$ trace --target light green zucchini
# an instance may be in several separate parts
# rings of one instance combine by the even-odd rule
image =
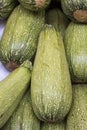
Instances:
[[[87,25],[85,24],[79,24],[72,22],[71,22],[66,30],[64,41],[65,48],[66,52],[66,55],[69,66],[71,77],[73,83],[86,83],[87,81],[87,68],[86,70],[87,66]]]
[[[8,20],[2,37],[0,45],[0,59],[6,66],[9,70],[9,68],[12,69],[16,67],[16,65],[18,65],[22,63],[27,59],[31,59],[35,52],[37,47],[37,42],[39,34],[44,24],[45,14],[44,14],[45,12],[44,11],[36,12],[32,12],[26,9],[19,5],[19,6],[16,7],[10,16]]]
[[[31,74],[31,62],[25,61],[20,67],[16,69],[11,73],[3,80],[0,83],[0,128],[4,125],[12,114],[14,110],[15,110],[19,103],[21,99],[29,85]]]
[[[71,108],[66,120],[67,120],[66,125],[66,130],[86,130],[87,128],[87,84],[76,84],[78,85],[73,85],[73,98]]]
[[[3,128],[3,130],[40,130],[40,121],[35,115],[32,108],[30,93],[28,92],[27,91],[20,102],[19,106],[17,108],[14,112],[11,117],[8,121]],[[29,91],[29,90],[30,89],[26,90]]]
[[[64,47],[61,35],[60,34],[52,25],[48,25],[46,24],[42,30],[39,37],[38,46],[33,68],[31,80],[31,93],[32,105],[35,113],[40,120],[50,122],[56,122],[64,119],[68,112],[71,106],[72,98],[72,89],[70,77],[69,70],[66,58],[65,53]]]

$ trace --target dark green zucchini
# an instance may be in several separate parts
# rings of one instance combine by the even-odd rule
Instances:
[[[68,114],[66,121],[66,130],[87,130],[87,84],[76,84],[78,85],[73,85],[73,98],[71,108],[69,113]]]
[[[37,47],[37,42],[39,34],[44,24],[45,14],[44,14],[45,12],[44,11],[36,12],[32,12],[26,9],[19,5],[19,6],[16,7],[10,16],[8,20],[2,37],[0,45],[0,59],[6,66],[8,68],[11,70],[15,68],[18,65],[22,63],[27,59],[31,59],[35,52]]]
[[[23,0],[18,0],[22,6],[23,6],[28,9],[32,11],[42,10],[46,8],[47,8],[51,1],[52,0],[25,0],[27,1]]]
[[[67,60],[68,62],[71,75],[72,82],[75,83],[83,83],[87,82],[87,68],[86,70],[87,66],[87,25],[85,24],[79,24],[71,22],[66,30],[64,41],[64,42],[66,53]]]
[[[64,37],[65,31],[69,23],[69,20],[68,19],[61,10],[57,8],[52,8],[54,9],[49,9],[46,14],[46,23],[53,25],[56,29],[57,30],[60,32],[63,37]]]
[[[87,1],[85,0],[77,0],[79,1],[75,0],[61,0],[61,5],[64,12],[70,19],[74,21],[83,23],[87,23]]]
[[[5,19],[9,17],[9,16],[12,12],[14,8],[18,5],[18,1],[16,0],[1,0],[0,3],[0,19]]]
[[[32,105],[35,113],[40,120],[50,122],[56,122],[64,119],[68,112],[71,106],[72,98],[72,89],[70,77],[69,70],[65,54],[64,46],[63,44],[62,37],[58,31],[51,25],[45,25],[40,34],[39,40],[38,42],[38,46],[34,63],[31,80],[31,93]]]

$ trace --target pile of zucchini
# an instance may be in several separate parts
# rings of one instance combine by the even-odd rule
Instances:
[[[10,71],[10,74],[0,82],[0,130],[87,130],[87,69],[86,71],[87,63],[87,6],[87,0],[80,1],[82,0],[48,0],[14,0],[2,0],[0,3],[0,21],[4,22],[4,20],[6,21],[1,39],[0,40],[0,61],[7,70]]]

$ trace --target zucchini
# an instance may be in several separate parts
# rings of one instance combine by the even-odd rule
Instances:
[[[87,81],[87,68],[86,70],[87,64],[87,25],[85,24],[80,24],[79,22],[79,24],[72,22],[71,22],[66,30],[64,41],[65,48],[66,52],[66,55],[70,71],[72,82],[73,83],[86,83]]]
[[[3,128],[3,130],[40,130],[40,120],[38,120],[38,119],[35,115],[32,108],[31,99],[30,95],[29,90],[26,91],[29,91],[25,93],[25,94],[20,102],[20,103],[12,115]]]
[[[15,110],[19,103],[21,99],[29,85],[31,75],[31,71],[32,65],[31,67],[31,62],[27,61],[25,61],[20,67],[16,69],[11,73],[3,80],[0,83],[0,128],[4,125],[12,114],[14,110]]]
[[[18,1],[16,0],[1,0],[0,3],[0,20],[7,19],[17,5],[18,5]]]
[[[27,1],[23,0],[18,0],[21,5],[27,9],[31,10],[32,11],[40,11],[48,7],[51,1],[52,0],[25,0]]]
[[[38,46],[35,58],[34,63],[31,80],[31,95],[32,105],[35,113],[38,118],[43,121],[52,122],[56,122],[64,119],[68,112],[71,106],[72,98],[72,89],[70,77],[69,70],[66,58],[65,53],[64,47],[61,35],[60,34],[52,25],[48,25],[46,24],[42,30],[39,37]]]
[[[78,85],[73,85],[73,95],[72,99],[73,98],[71,107],[70,112],[69,112],[67,117],[66,120],[66,130],[86,130],[87,128],[87,84],[76,84]]]
[[[76,22],[85,23],[87,23],[87,1],[85,0],[77,0],[79,1],[75,0],[61,0],[61,4],[63,12],[67,15],[67,17]]]
[[[10,16],[8,20],[4,31],[3,34],[0,45],[0,59],[5,66],[10,70],[12,70],[14,69],[24,61],[28,59],[30,60],[34,54],[36,50],[37,46],[37,42],[39,34],[44,24],[45,14],[44,14],[45,12],[44,11],[36,12],[32,12],[24,8],[20,5],[18,5],[14,10]]]

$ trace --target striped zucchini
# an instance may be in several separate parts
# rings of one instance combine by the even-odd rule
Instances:
[[[74,84],[73,87],[73,98],[71,107],[70,112],[69,112],[67,117],[66,120],[66,130],[87,130],[87,84]]]
[[[3,128],[3,130],[40,130],[40,120],[38,120],[38,119],[35,115],[32,108],[30,93],[28,91],[24,96],[20,102],[19,106],[17,108],[14,112],[11,117],[8,121]]]
[[[65,54],[64,46],[63,43],[62,38],[59,32],[55,30],[55,28],[51,25],[45,25],[42,31],[41,31],[38,43],[38,46],[33,68],[31,80],[31,93],[32,105],[35,113],[40,120],[50,122],[56,122],[64,119],[64,118],[67,114],[71,106],[72,98],[72,89],[68,66]]]
[[[22,6],[32,11],[40,11],[48,7],[51,1],[52,0],[25,0],[27,1],[23,0],[18,0]]]
[[[66,55],[69,66],[71,77],[73,83],[87,83],[87,68],[86,70],[87,64],[87,25],[85,24],[80,24],[79,22],[79,24],[72,22],[71,22],[68,27],[65,34],[64,42],[66,53]]]
[[[14,8],[18,5],[18,1],[16,0],[1,0],[0,3],[0,20],[8,18],[9,16],[12,12]]]
[[[19,5],[14,10],[8,20],[2,37],[0,45],[0,59],[6,66],[8,68],[11,70],[15,68],[18,65],[22,63],[27,59],[31,59],[35,52],[37,47],[37,42],[39,34],[44,24],[45,14],[44,14],[45,12],[44,11],[36,12],[32,12],[26,9]]]
[[[29,85],[31,74],[31,62],[25,61],[20,67],[16,69],[11,73],[6,78],[0,82],[0,128],[4,125],[12,114],[14,110],[15,110],[19,103],[21,99]]]

